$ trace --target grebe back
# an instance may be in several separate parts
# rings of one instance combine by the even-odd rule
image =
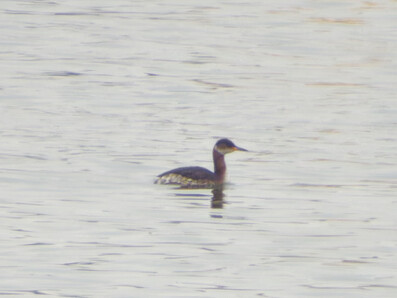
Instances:
[[[210,188],[224,183],[226,171],[226,165],[224,155],[236,151],[248,151],[245,149],[237,146],[231,141],[227,139],[221,139],[216,142],[213,151],[214,173],[202,167],[180,167],[160,174],[154,182],[158,184],[170,184],[181,185],[182,187],[203,188]]]

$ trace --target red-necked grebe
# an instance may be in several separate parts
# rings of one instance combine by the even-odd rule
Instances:
[[[233,142],[227,139],[221,139],[216,142],[213,151],[214,173],[202,167],[183,167],[174,169],[166,172],[159,175],[155,181],[158,184],[172,184],[181,185],[182,187],[203,188],[210,188],[224,183],[226,170],[226,165],[224,155],[236,151],[247,151],[247,150],[236,146]]]

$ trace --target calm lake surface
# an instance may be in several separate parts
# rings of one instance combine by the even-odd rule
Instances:
[[[20,1],[3,0],[0,4],[1,23],[0,32],[0,113],[0,294],[5,296],[104,297],[397,297],[397,60],[396,1],[254,1],[190,1],[90,1],[86,0]],[[227,156],[228,181],[222,201],[213,201],[211,190],[186,190],[152,184],[156,175],[174,167],[194,165],[212,168],[211,150],[217,138],[227,137],[251,152],[238,152]]]

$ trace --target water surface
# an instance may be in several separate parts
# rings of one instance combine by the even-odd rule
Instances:
[[[104,297],[395,297],[397,292],[396,169],[397,151],[396,58],[395,1],[339,1],[244,1],[240,2],[202,1],[13,1],[1,1],[0,143],[0,252],[1,256],[0,293],[7,296]],[[229,179],[222,202],[213,202],[210,190],[184,190],[152,184],[155,175],[175,167],[193,165],[212,167],[211,148],[219,137],[227,137],[251,152],[240,152],[227,156]]]

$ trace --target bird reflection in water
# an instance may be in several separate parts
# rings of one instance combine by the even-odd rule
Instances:
[[[222,184],[216,186],[212,189],[211,208],[218,209],[220,209],[224,207],[224,203],[225,203],[224,199],[223,186]],[[191,193],[185,192],[181,193],[179,192],[174,194],[176,195],[174,196],[186,198],[186,200],[193,201],[192,204],[197,205],[197,200],[201,200],[205,197],[207,198],[210,196],[207,194],[199,193]],[[177,188],[177,190],[193,190],[192,188],[180,187]]]
[[[222,209],[224,204],[224,201],[223,184],[221,184],[216,186],[215,186],[212,191],[213,195],[211,201],[211,208],[216,209]]]

